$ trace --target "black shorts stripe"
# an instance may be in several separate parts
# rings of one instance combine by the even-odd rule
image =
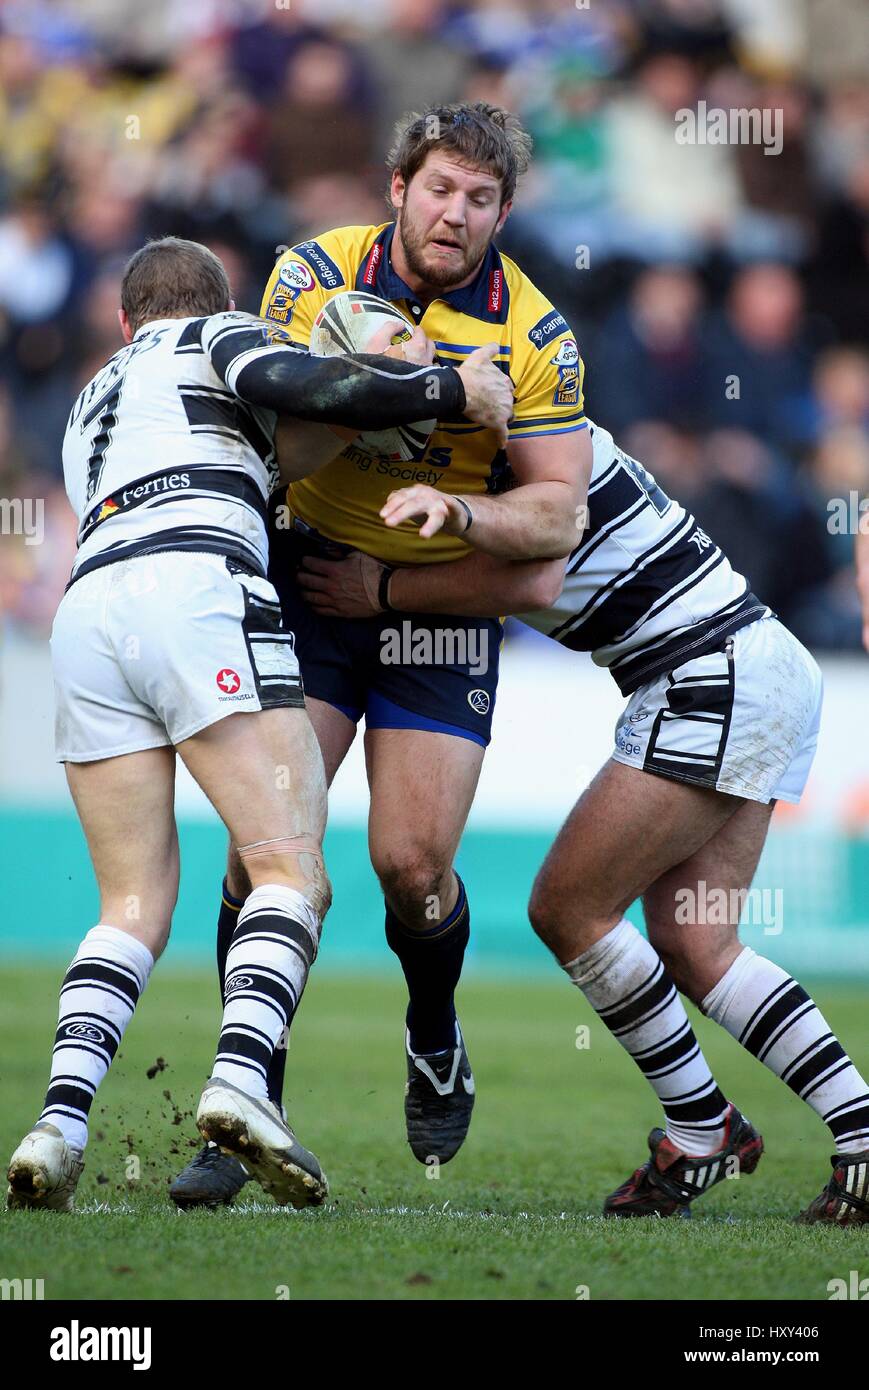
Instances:
[[[643,765],[645,771],[714,787],[718,782],[729,733],[735,696],[735,675],[732,655],[722,654],[727,667],[712,680],[689,677],[685,681],[668,676],[667,705],[658,711],[649,738]],[[707,723],[710,729],[708,751],[687,750],[673,746],[678,740],[678,724],[684,720],[690,724]],[[718,726],[717,736],[712,731]]]
[[[294,635],[283,628],[279,603],[263,602],[243,585],[245,609],[241,624],[253,677],[257,696],[263,709],[282,707],[305,708],[305,697],[300,671],[289,673],[274,665],[274,643],[278,644],[280,650],[288,646],[294,651]]]

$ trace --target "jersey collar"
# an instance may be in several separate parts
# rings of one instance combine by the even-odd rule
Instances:
[[[132,341],[136,342],[156,329],[164,326],[186,322],[188,317],[200,317],[202,316],[185,316],[184,319],[174,316],[150,320],[141,326],[134,335]]]
[[[484,321],[503,324],[507,321],[509,309],[509,294],[501,255],[492,243],[477,274],[469,284],[460,289],[444,292],[433,302],[442,301],[461,313]],[[391,252],[395,223],[389,223],[381,230],[358,269],[355,286],[359,290],[368,290],[387,300],[406,300],[421,311],[413,315],[417,321],[422,318],[424,311],[412,290],[395,271],[392,265]]]

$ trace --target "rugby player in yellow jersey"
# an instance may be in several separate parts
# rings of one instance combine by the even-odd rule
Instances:
[[[565,557],[573,547],[592,463],[583,410],[582,363],[567,321],[493,243],[511,208],[517,177],[528,165],[530,141],[514,116],[494,106],[479,104],[435,107],[401,122],[388,162],[395,223],[332,230],[293,248],[275,265],[260,313],[281,323],[299,344],[307,346],[315,317],[332,295],[356,287],[391,301],[435,343],[437,362],[459,365],[476,347],[497,344],[496,362],[511,379],[516,399],[505,448],[497,432],[466,421],[439,422],[420,458],[410,463],[371,457],[350,442],[313,474],[292,485],[273,509],[270,576],[281,598],[284,622],[295,634],[309,710],[331,782],[363,719],[370,791],[369,850],[386,901],[386,939],[400,961],[408,984],[406,1117],[409,1143],[418,1160],[450,1160],[467,1135],[475,1086],[453,1003],[471,923],[468,896],[452,865],[477,784],[494,710],[502,624],[492,618],[452,617],[408,613],[347,620],[316,611],[304,598],[318,587],[318,564],[359,550],[393,567],[454,561],[473,548],[511,560]],[[218,932],[218,959],[230,939],[246,887],[239,862],[231,855]],[[212,1155],[207,1172],[187,1170],[173,1186],[187,1204],[214,1199],[223,1161]],[[278,1049],[268,1086],[271,1099],[280,1105],[285,1053]],[[509,471],[516,485],[500,493]]]

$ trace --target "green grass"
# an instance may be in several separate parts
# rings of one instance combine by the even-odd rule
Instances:
[[[817,1118],[720,1030],[699,1019],[700,1038],[724,1088],[764,1130],[768,1151],[756,1175],[723,1183],[701,1201],[692,1221],[606,1223],[597,1215],[602,1198],[644,1158],[646,1131],[660,1118],[654,1097],[622,1051],[567,983],[465,983],[459,1002],[479,1088],[472,1131],[460,1155],[433,1180],[412,1158],[403,1138],[402,985],[395,980],[314,975],[289,1053],[287,1106],[301,1139],[318,1153],[330,1177],[333,1198],[327,1209],[297,1213],[277,1208],[250,1183],[235,1209],[177,1214],[165,1195],[166,1183],[198,1145],[191,1117],[216,1039],[218,1017],[212,977],[159,968],[92,1112],[91,1142],[75,1215],[0,1214],[0,1277],[44,1278],[46,1298],[275,1299],[283,1285],[292,1299],[352,1298],[571,1299],[586,1285],[592,1299],[827,1299],[827,1280],[869,1267],[865,1232],[795,1227],[792,1217],[826,1180],[831,1141]],[[59,971],[42,966],[3,969],[0,1153],[7,1155],[38,1114],[53,1031]],[[825,985],[817,996],[860,1066],[869,1065],[861,990]],[[576,1025],[590,1024],[590,1048],[576,1049]],[[145,1071],[160,1055],[168,1067],[149,1081]]]

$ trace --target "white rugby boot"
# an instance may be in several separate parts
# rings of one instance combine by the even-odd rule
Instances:
[[[315,1155],[300,1144],[281,1111],[272,1102],[251,1097],[230,1082],[217,1078],[210,1078],[202,1094],[196,1117],[197,1126],[204,1139],[217,1144],[223,1152],[233,1154],[279,1205],[291,1204],[297,1209],[322,1204],[328,1194],[328,1182]]]
[[[23,1139],[13,1154],[7,1172],[8,1181],[7,1209],[45,1209],[69,1212],[74,1210],[75,1191],[84,1166],[82,1152],[68,1144],[59,1130],[48,1121],[39,1121]]]

